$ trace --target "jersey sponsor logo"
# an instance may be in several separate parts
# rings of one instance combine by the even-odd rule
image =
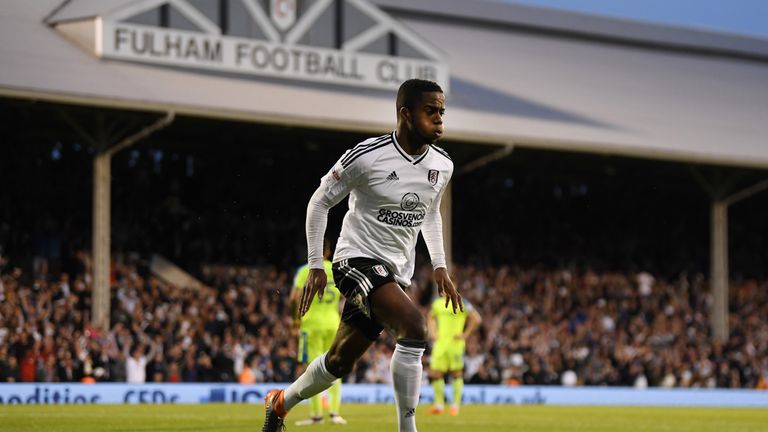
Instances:
[[[431,185],[436,185],[438,181],[439,173],[439,171],[437,170],[430,169],[428,173],[428,180]]]
[[[394,170],[393,172],[388,175],[386,179],[387,180],[399,180],[399,178]]]
[[[400,205],[403,210],[407,211],[411,211],[415,209],[418,205],[420,201],[419,196],[415,193],[409,192],[404,195],[401,200],[401,204]]]
[[[382,265],[376,265],[372,267],[373,272],[382,277],[387,277],[388,273],[387,269]]]
[[[421,211],[413,212],[404,212],[393,210],[383,209],[379,209],[377,217],[378,221],[389,225],[407,227],[419,227],[422,225],[425,213]]]

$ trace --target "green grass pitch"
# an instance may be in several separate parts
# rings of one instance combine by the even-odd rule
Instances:
[[[562,431],[615,432],[619,431],[720,432],[768,432],[768,409],[659,408],[569,407],[537,406],[479,406],[465,405],[459,417],[441,416],[426,416],[426,406],[419,407],[417,421],[419,432],[482,432],[513,431],[536,432]],[[0,430],[10,432],[44,431],[109,432],[217,431],[226,432],[259,432],[263,418],[263,407],[255,405],[240,405],[207,404],[203,405],[154,405],[0,406]],[[302,405],[293,410],[287,421],[287,431],[324,432],[391,432],[396,431],[393,405],[342,405],[342,413],[350,423],[344,426],[328,425],[297,427],[292,422],[307,415],[308,406]]]

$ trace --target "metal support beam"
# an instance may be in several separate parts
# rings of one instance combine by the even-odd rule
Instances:
[[[100,329],[108,329],[110,322],[110,288],[109,284],[110,256],[111,241],[110,237],[111,215],[110,207],[111,203],[111,152],[102,152],[95,156],[93,166],[94,170],[93,177],[93,219],[92,223],[93,283],[92,315],[91,323]]]
[[[768,178],[740,191],[733,194],[726,198],[725,198],[724,202],[729,206],[749,197],[762,191],[768,189]]]
[[[118,144],[97,153],[94,159],[93,190],[92,252],[93,256],[93,295],[91,324],[98,328],[105,329],[110,329],[110,306],[111,300],[110,283],[111,241],[111,162],[112,156],[122,149],[129,147],[138,141],[167,126],[172,122],[175,116],[175,112],[168,112],[165,117],[134,134],[121,140]]]
[[[464,175],[483,167],[495,161],[505,158],[514,152],[514,145],[509,144],[502,147],[498,150],[490,153],[463,165],[460,169],[456,171],[456,175]]]
[[[443,232],[444,246],[446,257],[446,261],[450,270],[453,264],[453,242],[452,235],[453,231],[452,210],[452,192],[454,179],[446,186],[441,201],[441,206],[440,210],[443,223]],[[464,175],[481,168],[493,162],[504,158],[511,154],[514,150],[514,146],[511,143],[498,150],[465,164],[459,169],[455,171],[454,178]]]
[[[722,199],[713,199],[711,210],[711,285],[713,296],[713,301],[711,313],[711,327],[713,336],[719,341],[727,342],[729,335],[729,268],[728,245],[728,211],[730,206],[759,192],[768,189],[768,178],[751,186]]]
[[[712,332],[715,339],[724,342],[728,340],[729,331],[728,324],[728,294],[729,290],[728,247],[728,204],[723,201],[713,201],[711,211],[711,285],[713,296],[711,315]]]
[[[449,271],[453,266],[453,182],[456,180],[452,180],[446,187],[440,202],[440,214],[443,220],[443,246],[445,249],[445,260],[448,265]],[[515,149],[513,145],[509,144],[498,150],[463,165],[454,172],[453,178],[472,172],[500,159],[502,159],[510,155]]]

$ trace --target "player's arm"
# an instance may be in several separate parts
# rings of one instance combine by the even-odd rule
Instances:
[[[434,271],[434,279],[438,289],[438,294],[445,297],[445,307],[447,308],[450,301],[454,314],[459,310],[464,311],[462,299],[450,277],[447,270],[447,264],[444,249],[442,218],[440,212],[440,204],[445,188],[444,186],[427,212],[421,231],[429,252]]]
[[[162,342],[162,339],[158,340],[159,341],[154,341],[148,338],[147,339],[150,349],[150,351],[146,354],[146,358],[151,361],[159,350]]]
[[[291,312],[292,318],[297,319],[298,317],[298,306],[301,295],[301,291],[303,290],[303,287],[294,285],[291,290],[289,297],[289,303],[291,308]]]
[[[327,282],[323,261],[323,241],[327,224],[328,211],[342,200],[356,186],[362,171],[359,158],[355,161],[350,161],[348,157],[351,152],[347,151],[334,166],[322,179],[320,185],[310,199],[308,204],[305,229],[307,239],[309,274],[302,293],[299,305],[299,316],[305,315],[309,308],[315,295],[322,299]]]
[[[306,266],[301,266],[296,272],[289,297],[289,303],[291,311],[292,323],[292,330],[294,334],[298,334],[301,322],[301,317],[299,314],[299,307],[303,288],[306,283],[308,274],[308,270]]]
[[[289,302],[290,306],[292,321],[292,327],[291,329],[293,333],[297,333],[300,328],[301,318],[299,315],[299,306],[302,290],[303,292],[303,287],[293,285],[289,298]]]
[[[122,351],[122,354],[124,358],[124,360],[127,360],[131,355],[131,349],[133,345],[133,341],[132,338],[128,338],[128,340],[124,343]],[[76,348],[80,345],[76,344],[75,346]]]
[[[465,329],[462,336],[465,341],[471,334],[477,330],[482,321],[482,318],[475,308],[472,308],[469,312],[469,314],[465,325]]]

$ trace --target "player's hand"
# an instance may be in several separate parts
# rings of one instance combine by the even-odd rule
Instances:
[[[309,309],[316,294],[322,300],[327,281],[327,276],[324,269],[310,269],[308,278],[302,291],[299,309],[299,315],[304,316]]]
[[[455,286],[449,276],[446,268],[440,267],[434,270],[434,276],[437,286],[439,296],[445,296],[445,306],[447,309],[449,302],[451,303],[454,315],[457,311],[457,307],[460,311],[464,311],[462,299]]]

